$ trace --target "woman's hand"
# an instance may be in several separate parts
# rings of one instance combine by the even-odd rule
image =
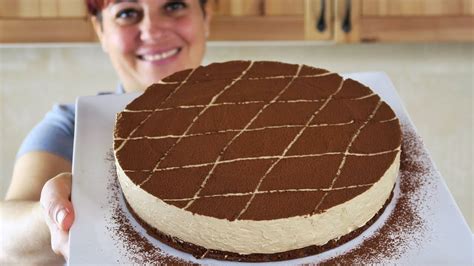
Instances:
[[[51,246],[53,251],[57,254],[61,254],[67,260],[69,256],[69,230],[73,223],[75,217],[73,207],[70,200],[72,176],[70,173],[63,173],[58,175],[46,182],[42,189],[40,201],[45,217],[46,222],[49,228],[51,235]]]

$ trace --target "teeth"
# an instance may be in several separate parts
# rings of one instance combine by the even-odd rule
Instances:
[[[167,58],[176,54],[179,50],[177,47],[176,49],[170,50],[169,51],[157,54],[149,55],[143,55],[142,58],[146,61],[154,61],[161,60]]]

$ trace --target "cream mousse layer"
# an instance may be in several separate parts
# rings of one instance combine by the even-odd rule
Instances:
[[[118,178],[127,201],[136,214],[150,225],[163,233],[206,248],[245,254],[259,253],[268,254],[287,251],[314,245],[323,245],[333,239],[337,239],[363,226],[381,209],[391,193],[397,178],[400,161],[400,146],[398,152],[393,162],[380,179],[364,192],[348,201],[330,208],[321,213],[316,214],[269,220],[236,220],[232,221],[196,214],[190,212],[166,203],[134,184],[116,161]]]

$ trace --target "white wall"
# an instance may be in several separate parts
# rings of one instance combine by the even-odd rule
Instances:
[[[473,143],[472,138],[473,132],[474,44],[378,44],[332,45],[282,43],[239,45],[224,43],[211,43],[204,63],[237,59],[256,59],[277,60],[322,67],[338,72],[384,71],[391,77],[411,116],[449,187],[470,225],[474,228],[472,209],[473,171]],[[87,44],[68,46],[0,46],[0,196],[4,196],[12,171],[16,151],[25,135],[55,102],[73,102],[78,95],[93,95],[100,91],[114,90],[118,80],[100,46]]]

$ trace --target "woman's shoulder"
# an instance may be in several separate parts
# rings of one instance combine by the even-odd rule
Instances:
[[[74,138],[75,114],[76,105],[72,103],[70,104],[55,104],[46,114],[43,118],[28,134],[24,140],[17,154],[17,158],[26,153],[33,151],[44,151],[53,153],[71,161],[72,159]],[[124,93],[123,87],[119,84],[114,92],[108,92],[98,93],[98,95],[111,94],[119,94]]]
[[[57,126],[61,127],[65,130],[69,131],[74,129],[75,115],[75,104],[55,104],[51,109],[45,116],[40,123],[52,124],[53,126]]]
[[[72,156],[74,137],[75,111],[75,104],[55,104],[46,114],[43,118],[28,134],[24,140],[17,154],[17,158],[24,154],[33,151],[46,151],[60,156],[68,160],[72,160]]]

